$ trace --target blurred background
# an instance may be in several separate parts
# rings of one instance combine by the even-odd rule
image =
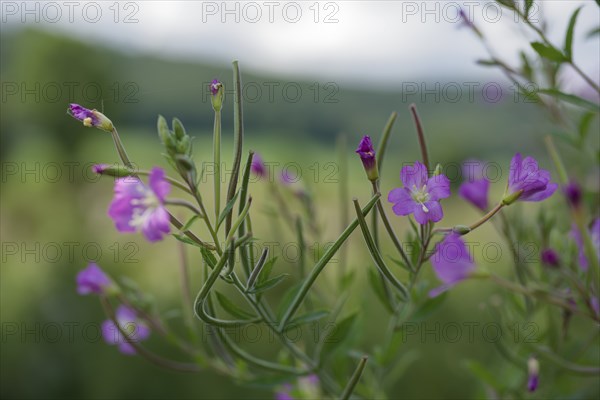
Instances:
[[[513,15],[489,2],[396,2],[392,1],[278,2],[130,1],[114,2],[2,2],[0,61],[2,92],[0,124],[2,173],[1,190],[1,323],[0,391],[3,398],[272,398],[269,389],[232,385],[229,379],[208,371],[198,375],[181,375],[160,370],[137,357],[126,357],[104,343],[97,328],[104,315],[95,298],[76,295],[75,274],[93,260],[114,276],[125,276],[153,295],[159,309],[178,323],[181,300],[174,239],[150,245],[139,235],[118,234],[105,212],[112,197],[112,180],[96,178],[89,170],[92,164],[118,162],[109,134],[84,127],[65,113],[70,102],[101,110],[115,123],[132,160],[144,170],[156,165],[167,168],[155,128],[157,115],[180,118],[193,137],[197,164],[211,161],[213,115],[206,85],[214,78],[222,80],[226,88],[226,107],[223,113],[224,161],[230,168],[233,124],[231,62],[238,59],[242,68],[246,147],[256,151],[278,171],[290,169],[313,196],[322,233],[318,247],[338,237],[343,221],[341,202],[355,196],[366,204],[371,188],[353,151],[361,136],[367,134],[377,140],[391,112],[398,112],[383,173],[382,192],[399,186],[399,169],[418,158],[418,145],[407,105],[416,103],[426,130],[432,161],[444,164],[455,194],[460,180],[459,163],[472,158],[494,162],[500,169],[491,197],[503,193],[509,159],[518,151],[538,157],[545,168],[551,169],[541,139],[553,129],[545,114],[524,99],[499,72],[476,64],[487,56],[485,49],[458,16],[458,6],[468,10],[472,20],[489,38],[496,51],[509,61],[517,60],[519,50],[530,52]],[[468,359],[494,368],[500,379],[516,379],[498,358],[495,347],[479,335],[474,342],[413,338],[398,351],[408,353],[406,369],[392,391],[408,398],[458,398],[483,396],[483,386],[462,364]],[[381,305],[369,291],[364,269],[372,266],[361,237],[355,233],[344,251],[346,256],[331,264],[318,282],[325,287],[335,281],[341,260],[358,274],[349,304],[369,316],[359,322],[366,333],[365,349],[378,342],[386,320]],[[586,33],[599,24],[598,7],[591,1],[537,2],[535,10],[557,28],[551,38],[561,42],[571,11],[584,4],[576,34],[575,56],[590,76],[599,77],[598,36],[586,40]],[[467,283],[451,294],[442,308],[428,318],[426,327],[450,321],[484,323],[492,318],[483,305],[495,289],[482,283]],[[293,232],[273,217],[274,204],[265,181],[252,184],[257,238],[266,241],[294,241]],[[445,226],[470,222],[479,214],[456,196],[445,202]],[[486,226],[477,240],[497,242],[502,252],[493,268],[501,270],[511,261],[508,245]],[[200,288],[200,254],[190,251],[193,291]],[[563,78],[568,90],[583,94],[583,84],[566,68]],[[342,173],[348,173],[350,198],[341,199],[339,184]],[[295,274],[293,257],[283,257],[276,268]],[[566,160],[595,157],[564,148]],[[598,180],[597,172],[574,166],[574,173],[586,173],[591,183]],[[204,197],[210,202],[211,177],[205,177]],[[300,214],[302,206],[289,194],[289,205]],[[578,386],[577,377],[563,388],[567,394]],[[409,227],[397,218],[393,222],[400,233]],[[170,350],[156,339],[157,353]],[[436,284],[429,269],[423,277]]]

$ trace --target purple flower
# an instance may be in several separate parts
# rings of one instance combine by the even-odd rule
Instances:
[[[580,206],[582,198],[582,191],[580,186],[576,182],[572,181],[563,187],[563,192],[570,206],[576,209]]]
[[[262,158],[259,153],[255,153],[251,164],[251,170],[257,177],[262,178],[266,176],[267,174],[266,167]]]
[[[578,251],[578,260],[580,268],[584,271],[587,271],[589,266],[589,261],[585,253],[585,248],[583,238],[576,224],[572,224],[570,235],[574,240],[576,244]],[[600,260],[600,218],[596,218],[592,223],[590,230],[590,235],[592,242],[597,254],[598,259]]]
[[[214,79],[209,86],[209,88],[211,95],[211,103],[213,108],[216,112],[221,110],[224,98],[224,90],[223,85],[218,79]]]
[[[537,161],[531,157],[522,158],[520,153],[517,153],[511,161],[508,183],[507,193],[504,197],[503,202],[506,206],[517,200],[528,201],[541,201],[551,196],[556,190],[559,185],[550,182],[550,173],[546,170],[539,169]]]
[[[466,246],[459,234],[452,233],[446,236],[444,240],[436,245],[435,252],[432,258],[432,263],[434,271],[438,279],[442,281],[443,285],[430,291],[428,296],[435,297],[464,280],[475,270],[476,266]]]
[[[115,313],[115,319],[121,329],[126,334],[126,338],[117,327],[112,320],[105,320],[102,324],[101,328],[103,337],[106,343],[110,345],[117,345],[119,349],[123,354],[132,355],[136,353],[135,348],[129,343],[127,339],[135,343],[142,341],[148,338],[150,334],[150,330],[146,323],[140,319],[134,309],[120,304]]]
[[[396,215],[406,215],[413,214],[416,221],[421,224],[426,224],[428,221],[437,222],[441,220],[443,216],[443,211],[441,206],[439,200],[450,196],[450,183],[447,177],[443,175],[439,175],[428,178],[428,173],[425,166],[418,161],[416,161],[413,166],[406,166],[401,169],[401,180],[404,186],[403,188],[396,188],[390,191],[388,195],[388,201],[394,203],[393,210]]]
[[[74,118],[82,121],[84,126],[89,127],[96,127],[109,132],[113,130],[113,126],[111,121],[103,114],[94,109],[95,110],[91,110],[74,103],[71,103],[69,106],[68,113]]]
[[[77,291],[80,295],[95,294],[105,294],[107,290],[113,286],[113,282],[112,281],[97,264],[92,262],[84,269],[79,272],[76,277],[77,287]]]
[[[550,248],[545,248],[547,249],[542,250],[540,257],[543,264],[554,267],[558,267],[560,263],[560,258],[558,254],[554,249]]]
[[[531,356],[528,360],[528,381],[527,383],[528,391],[533,392],[537,389],[539,382],[539,363],[535,357]]]
[[[371,141],[370,136],[366,135],[361,140],[358,147],[355,152],[360,156],[364,168],[368,178],[371,181],[376,181],[379,177],[377,162],[375,156],[375,151]]]
[[[468,161],[463,164],[463,175],[467,176],[466,181],[462,183],[459,189],[459,195],[472,204],[483,211],[487,210],[489,206],[488,200],[488,196],[490,184],[489,180],[483,176],[483,162],[477,161]]]
[[[219,90],[222,86],[222,84],[219,80],[215,79],[214,78],[209,87],[209,88],[212,95],[215,96],[218,94]]]
[[[151,170],[149,177],[149,187],[145,185],[137,178],[121,178],[116,180],[114,189],[115,195],[108,211],[109,216],[114,220],[117,230],[121,232],[133,232],[141,230],[145,237],[151,242],[162,240],[164,234],[168,234],[170,230],[169,224],[170,220],[169,215],[164,205],[164,201],[170,190],[170,185],[165,179],[165,174],[163,169],[156,167]]]

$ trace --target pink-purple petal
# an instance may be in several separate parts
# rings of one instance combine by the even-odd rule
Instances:
[[[160,201],[163,202],[170,192],[171,188],[170,184],[165,179],[165,172],[162,168],[154,167],[151,171],[149,177],[149,183],[150,187]]]
[[[444,175],[438,175],[430,178],[427,182],[427,190],[429,194],[431,200],[437,200],[449,197],[451,193],[450,190],[450,182],[448,178]]]
[[[428,177],[428,172],[426,168],[423,164],[418,161],[415,161],[414,165],[408,165],[403,167],[401,171],[401,180],[404,186],[410,189],[414,186],[420,188],[427,183]]]

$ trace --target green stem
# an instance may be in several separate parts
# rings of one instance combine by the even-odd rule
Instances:
[[[233,61],[233,68],[234,90],[234,160],[231,179],[229,183],[227,195],[227,204],[233,198],[236,192],[241,162],[244,132],[243,119],[241,75],[239,68],[238,61]],[[226,218],[225,227],[225,232],[228,236],[231,227],[232,219],[232,213],[229,213]]]
[[[389,220],[382,205],[381,200],[378,200],[377,207],[378,213],[391,240],[398,251],[403,260],[411,271],[414,271],[414,267],[408,257],[401,243],[397,237]],[[379,192],[378,181],[373,183],[375,192]]]
[[[219,219],[220,211],[220,196],[221,174],[221,110],[215,110],[214,120],[213,139],[213,146],[214,178],[214,198],[215,218]]]
[[[385,263],[381,254],[376,246],[372,237],[368,229],[368,227],[361,210],[358,199],[353,200],[357,217],[364,239],[371,254],[374,262],[380,272],[387,280],[391,284],[400,292],[404,300],[408,299],[409,295],[406,288],[391,272]]]
[[[368,357],[367,356],[363,356],[360,361],[347,385],[342,393],[340,397],[341,400],[348,400],[353,392],[355,387],[360,379],[366,364]]]
[[[354,221],[344,230],[340,236],[326,252],[317,263],[304,282],[299,291],[285,312],[279,326],[279,331],[282,333],[286,325],[289,320],[295,313],[300,306],[303,300],[319,275],[337,251],[359,224],[358,219],[354,219]],[[376,194],[362,210],[362,215],[366,215],[373,207],[381,195]]]
[[[468,233],[472,232],[472,231],[480,226],[489,220],[504,207],[504,203],[500,202],[492,209],[479,220],[469,226],[470,231]]]
[[[196,215],[197,215],[202,218],[204,217],[201,211],[188,201],[181,199],[167,199],[163,202],[167,205],[172,205],[181,206],[187,208],[192,211]]]

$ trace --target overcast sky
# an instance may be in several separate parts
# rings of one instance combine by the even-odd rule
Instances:
[[[465,9],[473,21],[490,39],[498,53],[511,60],[524,43],[514,13],[485,1],[310,1],[293,2],[283,1],[214,1],[154,1],[38,2],[26,4],[20,1],[2,1],[2,30],[26,26],[38,26],[48,30],[65,32],[92,43],[104,42],[128,51],[138,51],[163,56],[198,60],[208,63],[227,63],[238,58],[245,68],[286,77],[295,76],[353,84],[358,86],[397,87],[403,82],[419,79],[441,80],[456,79],[493,79],[500,74],[474,65],[475,60],[486,57],[484,49],[473,33],[459,22],[457,11],[459,7]],[[574,9],[584,4],[576,30],[575,57],[591,76],[597,77],[599,73],[599,37],[585,41],[586,34],[600,23],[600,10],[594,1],[542,1],[542,5],[533,7],[532,19],[538,20],[543,16],[549,21],[554,33],[550,39],[562,45],[569,16]],[[536,37],[526,30],[532,39]]]

